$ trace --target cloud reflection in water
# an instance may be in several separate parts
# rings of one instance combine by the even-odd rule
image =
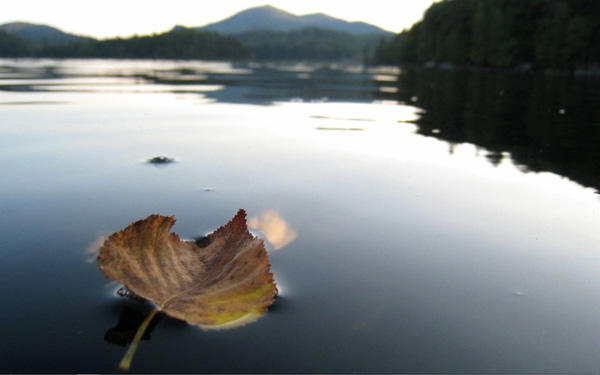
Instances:
[[[294,241],[297,237],[297,232],[291,228],[288,222],[282,218],[277,210],[271,209],[261,212],[258,216],[253,216],[248,219],[248,224],[251,229],[259,231],[263,234],[268,242],[277,250],[282,248]]]

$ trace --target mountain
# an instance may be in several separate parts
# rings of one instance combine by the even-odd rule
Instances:
[[[222,21],[206,25],[197,29],[214,31],[225,34],[237,34],[253,30],[264,29],[279,31],[288,31],[299,30],[305,28],[316,28],[329,29],[349,33],[354,35],[371,34],[390,35],[393,34],[376,26],[361,22],[349,22],[320,13],[299,16],[274,7],[269,5],[252,8],[240,12]]]
[[[187,59],[238,59],[328,61],[348,61],[369,62],[378,43],[393,34],[375,26],[362,22],[349,22],[320,13],[298,16],[268,5],[242,11],[225,20],[202,27],[190,28],[175,26],[170,32],[139,37],[98,40],[67,33],[51,26],[19,22],[0,25],[0,56],[64,57],[160,58]]]
[[[350,22],[335,18],[322,13],[316,13],[314,14],[305,15],[300,17],[308,26],[313,27],[329,29],[346,32],[357,35],[370,34],[393,34],[376,26],[363,22],[355,21],[357,22]]]
[[[98,40],[65,33],[49,26],[20,23],[0,25],[0,57],[40,57],[63,58],[135,58],[154,59],[158,58],[173,59],[236,60],[249,58],[251,52],[236,39],[230,36],[225,36],[212,32],[177,27],[170,31],[164,33],[126,38],[117,38]]]
[[[296,30],[288,31],[260,30],[256,29],[235,35],[235,38],[251,51],[252,57],[259,60],[328,61],[366,61],[379,40],[377,37],[373,38],[372,34],[364,35],[354,35],[349,33],[320,28],[304,28]]]
[[[33,52],[33,46],[31,46],[31,43],[20,38],[10,34],[4,31],[0,30],[0,57],[24,57],[31,56]]]
[[[36,44],[57,45],[64,45],[73,42],[80,42],[93,40],[92,38],[84,37],[64,32],[61,30],[50,26],[38,24],[34,24],[23,22],[14,22],[0,25],[0,30],[12,35],[32,42]]]
[[[107,58],[180,59],[224,60],[240,60],[247,59],[250,55],[250,51],[243,46],[238,40],[230,36],[224,36],[217,33],[177,27],[165,33],[140,36],[135,36],[127,38],[116,38],[70,43],[66,45],[58,45],[41,48],[39,55],[50,57]]]

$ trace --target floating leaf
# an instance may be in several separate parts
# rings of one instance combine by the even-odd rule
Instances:
[[[112,235],[105,241],[98,256],[98,265],[106,276],[120,282],[136,295],[153,302],[159,310],[170,316],[207,329],[231,328],[257,320],[272,303],[277,291],[270,269],[269,258],[262,241],[249,233],[246,223],[246,212],[240,209],[236,216],[228,223],[206,237],[200,247],[194,242],[182,241],[177,234],[169,232],[175,222],[174,217],[154,215],[133,223],[123,230]],[[144,321],[140,330],[151,320],[156,310]],[[136,338],[129,349],[135,351]],[[122,364],[121,368],[128,368],[128,364]]]

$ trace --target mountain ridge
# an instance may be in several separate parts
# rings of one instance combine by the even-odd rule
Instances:
[[[190,28],[176,25],[171,29],[162,33],[121,38],[96,39],[68,33],[52,26],[22,22],[13,22],[0,25],[0,56],[97,57],[152,58],[249,58],[261,60],[271,60],[368,61],[378,42],[393,34],[377,27],[363,22],[349,22],[320,13],[299,16],[268,5],[244,10],[224,20],[201,27]],[[219,48],[218,43],[222,43],[229,48]],[[177,43],[176,51],[171,47]]]
[[[293,31],[305,28],[320,28],[346,32],[354,35],[373,34],[389,35],[394,34],[377,26],[360,21],[349,22],[323,13],[315,13],[303,15],[296,15],[281,9],[268,5],[243,10],[223,20],[194,28],[200,30],[214,31],[229,35],[233,35],[260,29],[280,31]]]
[[[227,35],[234,35],[249,31],[262,30],[285,31],[295,31],[308,28],[318,28],[344,32],[355,35],[364,35],[369,34],[385,36],[390,36],[395,34],[376,26],[360,21],[347,21],[321,13],[314,13],[303,15],[297,15],[269,5],[244,9],[223,20],[196,27],[188,27],[196,30],[217,32]],[[0,30],[12,35],[38,44],[57,45],[64,45],[74,42],[80,42],[104,39],[85,36],[63,31],[58,27],[45,24],[41,24],[24,21],[14,21],[0,24]]]
[[[93,38],[78,35],[66,32],[56,27],[44,24],[37,24],[21,21],[17,21],[6,23],[0,25],[0,30],[17,37],[40,44],[57,45],[62,45],[74,42],[80,42],[93,40]]]

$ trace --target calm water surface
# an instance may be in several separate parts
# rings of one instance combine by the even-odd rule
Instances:
[[[204,331],[167,317],[155,321],[149,340],[142,341],[131,371],[138,372],[600,372],[600,202],[599,198],[600,84],[594,79],[439,72],[400,72],[394,69],[363,70],[359,67],[243,65],[204,62],[0,60],[0,231],[0,285],[3,340],[0,344],[0,372],[114,372],[126,344],[150,307],[116,296],[117,285],[104,278],[93,258],[104,237],[151,213],[177,216],[176,232],[186,239],[204,235],[229,220],[239,208],[247,209],[254,232],[267,242],[280,295],[271,310],[256,323],[228,331]],[[176,158],[174,163],[159,166],[146,163],[146,159],[161,155]]]

